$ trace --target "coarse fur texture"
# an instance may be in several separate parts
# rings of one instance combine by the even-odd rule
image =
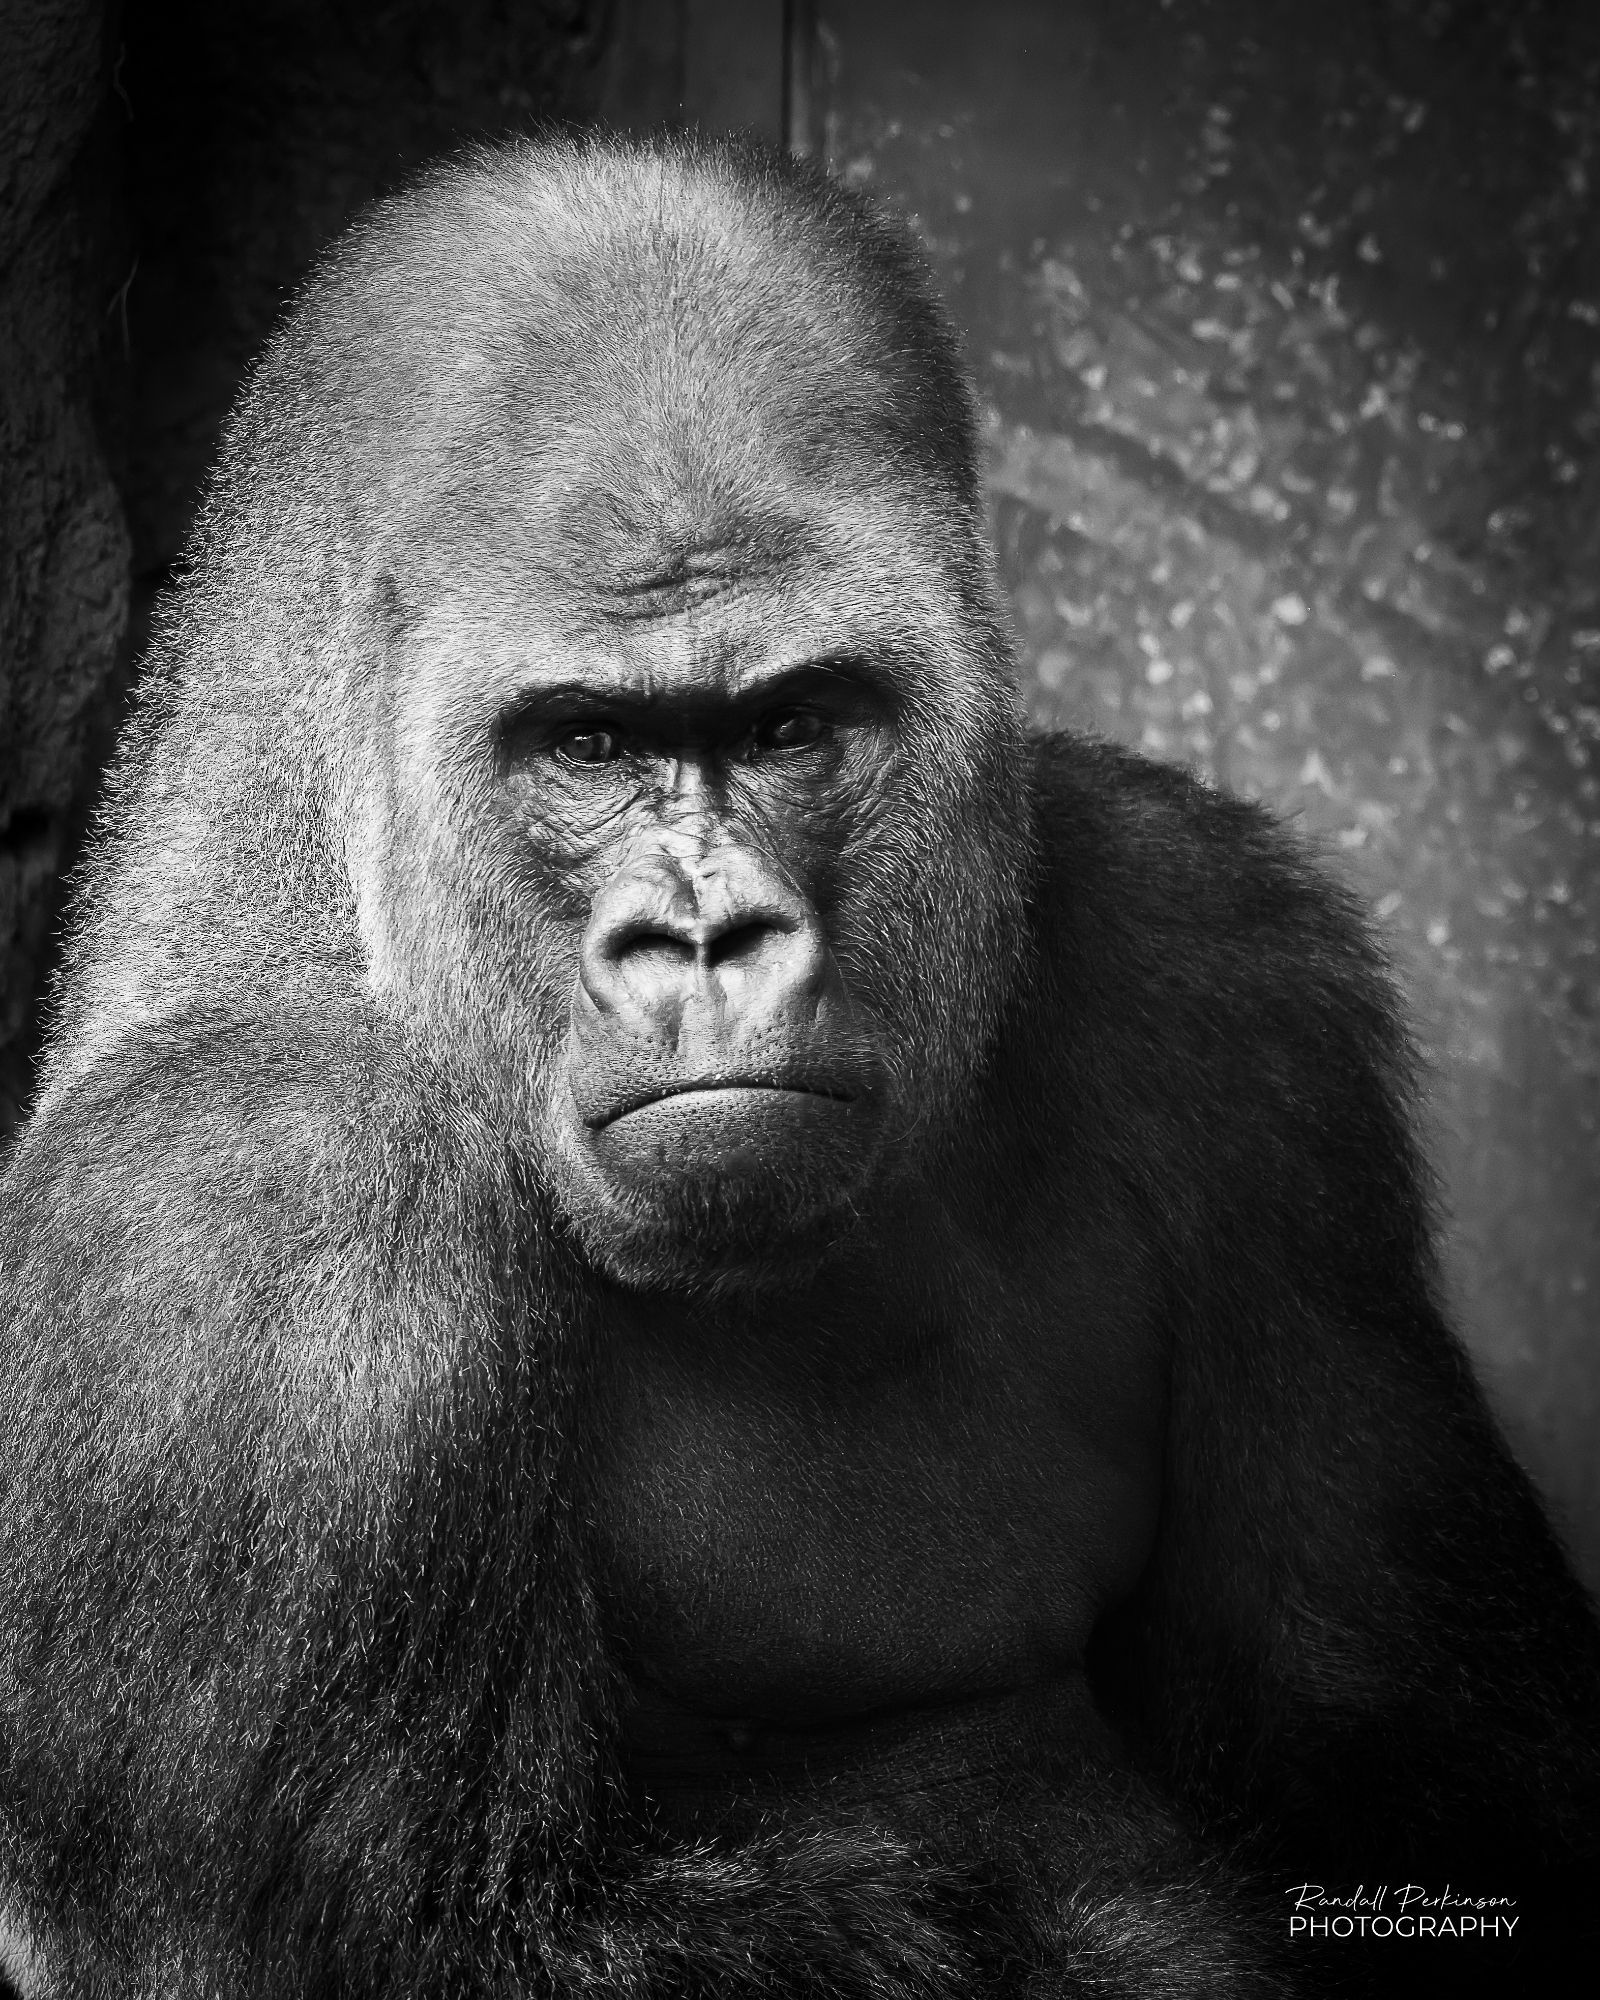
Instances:
[[[735,146],[588,140],[521,144],[441,169],[338,245],[264,356],[232,423],[183,581],[168,600],[81,892],[38,1109],[6,1169],[0,1217],[0,1958],[29,1997],[586,1995],[586,2000],[1264,1995],[1427,1986],[1416,1958],[1287,1948],[1284,1886],[1410,1881],[1520,1898],[1526,1931],[1488,1967],[1489,1991],[1528,1991],[1600,1853],[1600,1647],[1592,1615],[1440,1315],[1405,1035],[1359,915],[1264,812],[1110,747],[1024,732],[980,514],[972,411],[953,336],[911,248],[861,202],[813,171]]]

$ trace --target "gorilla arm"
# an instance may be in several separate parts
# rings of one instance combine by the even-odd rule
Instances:
[[[920,1993],[943,1985],[964,1955],[933,1913],[947,1886],[872,1828],[597,1866],[596,1736],[604,1727],[605,1673],[559,1476],[582,1308],[541,1220],[541,1198],[472,1092],[356,1013],[311,1024],[201,1024],[150,1032],[105,1059],[32,1127],[8,1171],[0,1270],[4,1338],[2,1563],[12,1592],[1,1640],[4,1898],[32,1938],[45,1992],[246,1992],[300,1972],[316,1992],[337,1966],[342,1991],[380,1993],[562,1971],[583,1991],[693,1991],[696,1970],[724,1991]]]
[[[6,1210],[6,1563],[16,1594],[8,1628],[7,1807],[26,1854],[50,1856],[49,1873],[23,1877],[30,1904],[85,1907],[85,1885],[116,1881],[112,1918],[166,1903],[175,1941],[292,1873],[296,1907],[337,1907],[352,1950],[393,1951],[397,1918],[427,1893],[452,1786],[443,1746],[500,1740],[483,1783],[510,1798],[523,1788],[559,1817],[552,1746],[575,1726],[553,1660],[585,1643],[560,1521],[546,1505],[555,1447],[540,1318],[550,1306],[513,1250],[514,1176],[488,1128],[355,1016],[315,1028],[254,1022],[153,1031],[109,1057],[34,1126],[10,1169]],[[477,1581],[516,1597],[538,1590],[543,1610],[488,1656],[484,1628],[449,1620],[446,1608]]]
[[[1165,1501],[1154,1560],[1135,1598],[1103,1623],[1091,1660],[1101,1698],[1204,1829],[1247,1830],[1298,1879],[1470,1881],[1476,1892],[1512,1894],[1594,1854],[1600,1819],[1600,1652],[1593,1618],[1437,1307],[1428,1206],[1408,1122],[1411,1065],[1386,981],[1349,906],[1256,809],[1106,747],[1058,743],[1044,751],[1043,815],[1064,888],[1051,907],[1070,914],[1054,950],[1071,1022],[1063,1040],[1098,1052],[1071,1072],[1077,1128],[1098,1136],[1098,1170],[1126,1185],[1167,1253],[1171,1366]]]

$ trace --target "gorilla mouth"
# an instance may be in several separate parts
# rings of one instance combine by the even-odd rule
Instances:
[[[856,1103],[858,1093],[837,1086],[821,1083],[778,1081],[767,1078],[730,1078],[698,1079],[644,1089],[585,1121],[591,1130],[600,1131],[637,1112],[666,1101],[682,1097],[733,1098],[754,1093],[816,1098],[845,1105]]]

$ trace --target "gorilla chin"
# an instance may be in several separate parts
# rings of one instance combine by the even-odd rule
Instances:
[[[735,1082],[689,1085],[629,1106],[600,1122],[571,1121],[565,1205],[589,1256],[614,1279],[631,1284],[668,1282],[697,1289],[744,1291],[793,1278],[849,1226],[857,1193],[875,1178],[887,1126],[881,1091],[864,1086],[847,1091],[832,1080],[816,1087]]]

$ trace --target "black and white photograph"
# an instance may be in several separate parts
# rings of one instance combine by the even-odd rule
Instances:
[[[1600,1981],[1600,10],[1592,0],[0,0],[0,2000],[1554,2000]]]

